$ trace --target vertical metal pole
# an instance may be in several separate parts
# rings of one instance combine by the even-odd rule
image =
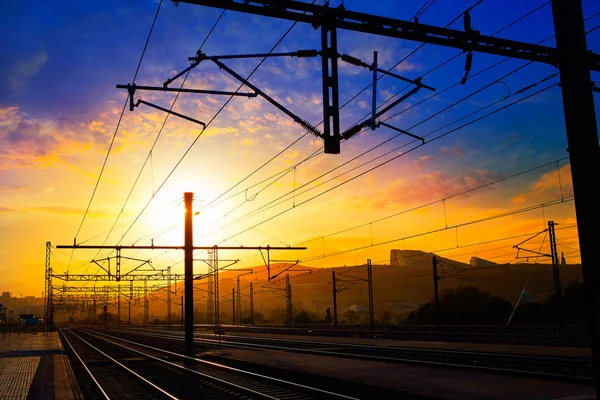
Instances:
[[[181,296],[181,326],[184,326],[184,296]]]
[[[120,248],[117,248],[116,251],[116,280],[120,282],[120,278],[121,256]]]
[[[232,288],[232,324],[235,325],[236,319],[236,315],[235,311],[236,306],[235,301],[235,290],[236,289]]]
[[[337,328],[338,324],[337,313],[337,297],[336,278],[335,271],[332,271],[332,275],[333,293],[333,310],[334,328]]]
[[[254,297],[253,282],[250,282],[250,323],[253,327],[254,323]]]
[[[241,310],[241,292],[240,277],[238,274],[237,279],[237,295],[235,300],[236,302],[236,322],[237,324],[241,324],[242,317]]]
[[[130,294],[128,304],[128,325],[131,326],[131,303],[133,296],[133,280],[131,280],[130,283]]]
[[[193,327],[194,323],[193,316],[193,227],[192,223],[193,219],[193,212],[192,208],[193,198],[193,193],[187,191],[184,195],[185,211],[184,236],[184,250],[185,256],[184,277],[185,285],[184,289],[185,301],[185,335],[184,352],[189,355],[193,354]]]
[[[554,221],[548,221],[548,225],[549,235],[551,254],[553,273],[553,278],[555,295],[557,298],[561,298],[561,291],[560,276],[558,268],[559,268],[559,258],[557,250],[556,238],[555,233],[555,225]]]
[[[143,302],[144,306],[144,319],[143,323],[145,327],[148,325],[148,295],[147,284],[147,280],[144,280],[144,298]]]
[[[293,316],[292,301],[291,286],[289,278],[289,274],[286,274],[286,282],[285,286],[286,300],[286,308],[287,320],[286,322],[288,327],[291,327],[292,323]]]
[[[118,286],[118,293],[117,310],[118,310],[117,314],[118,322],[117,320],[117,325],[120,326],[121,324],[121,296],[120,283]]]
[[[293,322],[293,311],[292,292],[292,288],[291,284],[288,284],[288,295],[289,309],[288,314],[289,312],[289,319],[288,317],[289,322],[289,326],[290,328]]]
[[[208,273],[207,299],[207,324],[213,324],[214,322],[215,309],[214,308],[214,250],[208,250],[209,259],[208,268],[209,268]]]
[[[377,78],[378,52],[374,50],[374,60],[372,65],[373,71],[372,95],[372,107],[371,126],[371,130],[376,130],[376,113],[377,105],[376,107],[377,99]]]
[[[171,266],[167,267],[168,278],[167,291],[167,320],[168,328],[169,332],[171,330],[172,316],[172,306],[171,293],[172,295],[171,286]]]
[[[374,330],[375,326],[374,311],[374,306],[373,287],[372,270],[372,266],[371,259],[367,259],[367,268],[368,278],[367,282],[368,284],[369,306],[369,312],[370,330]]]
[[[340,140],[339,101],[338,78],[338,68],[337,63],[338,59],[337,46],[337,37],[336,28],[326,25],[321,25],[321,42],[323,101],[323,119],[324,117],[323,129],[324,149],[326,154],[340,154]]]
[[[218,255],[218,246],[215,245],[213,249],[214,271],[214,315],[215,329],[219,329],[220,325],[220,309],[219,288],[219,271],[218,264],[219,266]]]
[[[562,293],[560,281],[559,264],[559,258],[557,250],[556,238],[555,231],[555,225],[554,221],[548,221],[548,229],[550,244],[551,255],[555,298],[557,306],[557,320],[558,330],[562,329],[563,316],[562,301]]]
[[[437,257],[433,255],[432,261],[433,259],[433,281],[434,289],[435,309],[435,313],[436,323],[439,328],[440,325],[440,305],[438,285],[439,277],[438,279],[437,268]]]
[[[600,151],[593,93],[581,0],[552,0],[552,8],[559,61],[559,68],[571,169],[582,269],[590,335],[590,340],[596,386],[596,397],[600,399],[600,335],[598,331],[600,323],[600,296],[596,291],[600,284],[600,271],[597,267],[596,255],[597,245],[597,230],[600,225],[600,191],[597,183],[600,176]]]
[[[45,334],[47,335],[48,332],[49,314],[48,296],[47,294],[51,289],[48,288],[49,275],[50,263],[50,258],[51,242],[46,242],[46,252],[45,273],[44,292],[43,296],[44,306],[44,322]]]

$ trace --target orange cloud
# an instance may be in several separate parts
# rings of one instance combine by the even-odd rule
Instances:
[[[35,211],[45,212],[49,213],[67,215],[76,215],[80,216],[85,213],[85,209],[81,208],[68,207],[58,206],[41,206],[37,207],[29,207],[28,210]],[[107,212],[101,211],[97,211],[89,210],[87,215],[90,217],[110,217],[114,215]]]
[[[573,195],[571,174],[570,164],[566,164],[558,170],[555,170],[545,173],[534,182],[526,193],[519,193],[511,198],[511,202],[515,204],[522,204],[532,200],[537,201],[541,199],[556,199],[565,197],[569,197]]]

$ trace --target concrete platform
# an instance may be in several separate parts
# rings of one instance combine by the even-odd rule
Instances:
[[[509,399],[548,400],[591,400],[596,399],[593,386],[521,378],[447,369],[413,366],[381,362],[346,359],[273,351],[259,351],[227,348],[225,356],[218,351],[209,353],[212,357],[244,361],[289,370],[364,383],[384,388],[450,400],[504,400]]]
[[[330,343],[355,344],[386,347],[407,347],[464,351],[485,352],[499,353],[563,357],[584,358],[591,358],[591,352],[590,348],[568,347],[531,346],[504,344],[468,343],[450,342],[440,342],[418,341],[398,340],[370,338],[361,338],[297,335],[274,334],[235,332],[226,332],[223,338],[241,336],[303,341]],[[214,334],[206,334],[211,338]],[[198,335],[198,331],[194,334]]]
[[[49,332],[47,336],[42,333],[23,333],[19,334],[13,333],[9,336],[0,336],[0,399],[16,399],[39,400],[64,399],[69,400],[83,398],[71,369],[59,336],[57,332]]]

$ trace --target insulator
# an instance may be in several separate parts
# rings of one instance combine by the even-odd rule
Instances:
[[[359,59],[355,57],[346,54],[342,54],[340,57],[342,61],[344,61],[350,64],[355,65],[360,67],[364,67],[364,63]]]
[[[304,120],[300,119],[295,121],[301,125],[304,129],[316,136],[318,137],[322,137],[322,133],[313,125]]]
[[[466,57],[465,67],[465,71],[470,71],[472,66],[473,56],[471,52],[469,52]]]
[[[471,18],[469,10],[466,10],[464,14],[464,30],[467,32],[471,30],[472,29],[471,24]]]

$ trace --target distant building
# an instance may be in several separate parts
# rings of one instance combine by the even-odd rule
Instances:
[[[564,252],[562,252],[561,255],[561,261],[560,265],[562,266],[566,266],[567,263],[566,262],[565,255],[564,257]]]
[[[475,257],[471,257],[470,261],[470,265],[474,267],[488,267],[493,266],[498,264],[481,258]]]
[[[423,252],[419,250],[406,250],[392,249],[390,252],[390,266],[399,266],[420,265],[425,262],[430,265],[431,261],[431,254]]]

